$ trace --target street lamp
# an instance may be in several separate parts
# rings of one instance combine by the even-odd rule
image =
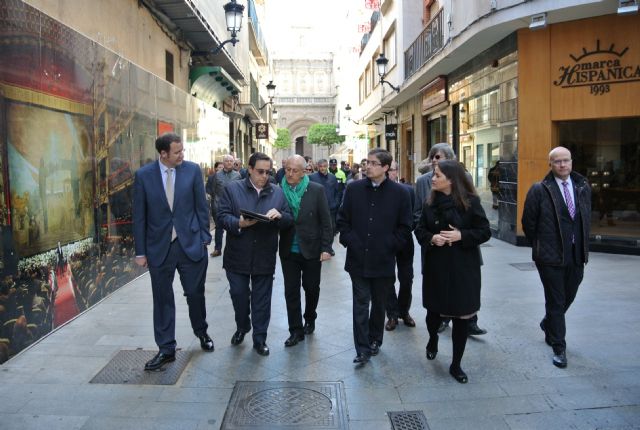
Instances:
[[[274,109],[272,113],[272,117],[274,121],[277,121],[279,114],[277,110],[278,109]]]
[[[266,85],[268,97],[269,97],[269,101],[263,104],[258,110],[262,110],[265,106],[269,104],[273,104],[273,99],[275,95],[275,92],[276,86],[271,79],[267,85]]]
[[[399,86],[396,87],[389,82],[383,79],[386,74],[386,68],[389,60],[384,56],[384,53],[380,53],[379,57],[376,61],[377,68],[380,79],[380,83],[382,84],[386,83],[394,90],[399,93],[400,89]]]
[[[352,119],[351,118],[349,114],[351,109],[352,109],[350,105],[348,103],[345,108],[345,111],[346,109],[348,115],[347,118],[349,120],[353,122],[354,124],[359,125],[361,124],[359,122]]]
[[[236,3],[236,0],[229,0],[231,1],[223,6],[225,13],[225,18],[227,29],[231,34],[231,38],[221,43],[213,52],[213,54],[219,53],[224,45],[229,42],[234,46],[239,41],[236,37],[238,32],[241,30],[244,7],[243,5]]]

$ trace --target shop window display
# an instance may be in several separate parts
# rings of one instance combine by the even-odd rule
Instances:
[[[592,188],[592,208],[591,227],[592,243],[614,241],[623,246],[627,242],[629,246],[634,246],[640,238],[640,118],[623,118],[619,119],[584,120],[580,121],[565,121],[556,123],[559,133],[559,145],[566,146],[573,154],[573,169],[586,177]]]

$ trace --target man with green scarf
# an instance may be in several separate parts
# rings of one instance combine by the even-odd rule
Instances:
[[[283,274],[290,336],[285,342],[286,347],[293,346],[304,339],[305,334],[311,334],[315,330],[316,310],[319,298],[322,261],[330,259],[334,254],[332,247],[333,233],[331,217],[326,196],[322,185],[309,181],[309,177],[305,175],[306,161],[301,155],[293,155],[286,160],[285,176],[280,183],[294,218],[294,226],[281,231],[279,249]],[[304,327],[302,323],[301,297],[300,287],[305,293]]]

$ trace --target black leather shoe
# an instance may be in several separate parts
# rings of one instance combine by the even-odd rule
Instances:
[[[426,356],[428,360],[433,360],[436,358],[438,350],[438,338],[436,335],[435,339],[431,337],[426,347]]]
[[[438,333],[441,333],[448,328],[450,322],[442,320],[438,328]]]
[[[449,372],[458,382],[462,384],[466,384],[468,382],[468,378],[465,372],[460,368],[455,369],[451,367],[450,366]]]
[[[416,325],[416,324],[413,318],[407,313],[407,314],[401,317],[400,317],[403,321],[406,326],[411,327],[415,327]]]
[[[371,355],[374,356],[378,355],[378,354],[380,350],[380,343],[377,341],[373,341],[370,345]]]
[[[545,334],[545,342],[548,346],[552,346],[552,344],[550,338],[546,329],[546,323],[545,325],[546,318],[543,318],[540,323],[540,327],[541,329]]]
[[[559,368],[565,368],[567,367],[567,363],[566,352],[564,351],[557,352],[559,353],[554,352],[553,360],[552,360],[554,365]]]
[[[231,344],[234,345],[238,345],[242,343],[244,339],[245,335],[245,332],[239,330],[235,332],[231,339]]]
[[[265,342],[258,344],[254,344],[254,347],[253,347],[259,355],[264,356],[268,356],[270,352],[268,347]]]
[[[295,332],[297,333],[290,334],[292,335],[284,342],[285,347],[290,347],[295,345],[304,340],[304,334]]]
[[[175,360],[175,354],[166,354],[159,351],[154,357],[145,364],[144,371],[152,371],[160,369],[164,364],[176,361]]]
[[[353,359],[353,363],[360,364],[366,364],[369,360],[369,356],[368,356],[364,354],[360,353]]]
[[[395,318],[389,318],[385,326],[385,330],[390,331],[391,331],[395,330],[398,324],[398,320]]]
[[[303,327],[304,334],[309,335],[313,333],[315,329],[315,324],[316,323],[312,322],[307,321],[309,322],[305,322],[304,329]]]
[[[205,351],[211,352],[214,351],[214,345],[213,341],[206,332],[205,334],[198,336],[199,340],[200,340],[201,348]]]
[[[468,335],[471,336],[476,336],[483,335],[487,333],[487,330],[482,329],[478,326],[476,322],[470,322],[468,326]]]

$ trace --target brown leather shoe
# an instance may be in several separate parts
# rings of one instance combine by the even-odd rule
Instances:
[[[213,257],[217,257],[221,255],[221,251],[219,250],[215,250],[209,254],[211,255],[209,256]]]
[[[405,325],[409,327],[415,327],[416,325],[416,324],[413,318],[407,313],[406,315],[401,317],[401,318],[404,322]]]
[[[391,331],[395,330],[398,324],[398,320],[395,318],[389,318],[385,326],[385,330],[390,331]]]

